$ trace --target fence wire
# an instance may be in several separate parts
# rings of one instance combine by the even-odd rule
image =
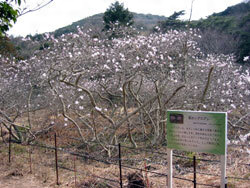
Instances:
[[[119,166],[118,162],[120,161],[123,162],[127,161],[140,162],[149,162],[153,164],[161,165],[162,166],[166,166],[167,162],[165,164],[161,163],[153,162],[149,159],[140,159],[126,158],[122,159],[118,158],[110,158],[106,157],[98,158],[96,156],[92,156],[88,153],[84,153],[74,152],[69,149],[71,148],[64,148],[60,147],[48,146],[48,145],[36,142],[37,143],[30,143],[29,145],[33,147],[37,147],[44,148],[51,150],[56,150],[64,152],[77,157],[83,158],[94,161],[103,163],[103,164]],[[156,175],[160,177],[168,177],[168,174],[153,171],[124,164],[123,165],[122,163],[121,168],[125,168],[142,172],[150,173]],[[151,149],[152,150],[141,148],[136,148],[125,146],[121,146],[121,148],[124,148],[137,151],[143,151],[165,156],[168,154],[164,152],[162,152],[154,151],[155,148]],[[91,174],[91,176],[97,178],[114,183],[121,183],[117,180],[98,176],[94,174]],[[226,178],[231,179],[233,179],[246,181],[250,181],[250,179],[238,177],[229,176]],[[219,177],[221,176],[219,175],[196,171],[196,174],[206,175],[210,176]],[[221,161],[216,160],[204,159],[196,159],[196,160],[213,163],[218,163]],[[173,178],[185,181],[194,183],[194,181],[190,179],[184,178],[177,176],[173,176]],[[173,154],[174,157],[182,158],[187,160],[191,160],[194,158],[179,155]],[[57,166],[62,169],[74,172],[74,170],[70,168],[61,165]],[[197,185],[200,185],[210,187],[219,187],[213,185],[198,183],[200,182],[196,182]],[[189,173],[194,173],[194,171],[184,170],[184,172]],[[237,163],[243,165],[250,166],[250,164],[244,163]],[[118,147],[118,145],[109,145],[113,147]],[[77,171],[77,173],[82,173],[79,171]],[[19,143],[14,143],[17,144],[21,144]],[[97,142],[94,143],[98,144]]]
[[[81,157],[98,162],[101,162],[105,164],[115,165],[119,165],[118,164],[110,162],[109,160],[117,160],[115,161],[121,160],[118,158],[107,158],[108,160],[98,159],[93,156],[84,154],[83,153],[79,153],[68,151],[63,148],[56,148],[59,150],[75,156]],[[151,171],[149,171],[133,167],[129,166],[122,165],[122,167],[143,171],[159,175],[163,176],[167,176],[167,174],[159,173]],[[40,147],[48,149],[52,149],[55,150],[55,147],[51,146],[41,145],[33,144],[29,144],[32,146]],[[196,171],[197,174],[206,175],[211,176],[220,177],[220,175],[210,174],[211,173],[198,172]],[[227,178],[242,180],[250,181],[250,179],[246,178],[236,177],[231,177],[231,176]],[[221,162],[216,160],[198,159],[195,159],[197,160],[209,162],[219,162],[217,163]],[[190,160],[194,158],[192,158],[178,155],[173,155],[173,156],[182,158]],[[121,161],[130,160],[136,160],[138,159],[133,159],[125,158],[125,160],[123,159],[122,158]],[[120,146],[122,147],[131,148],[135,150],[137,150],[137,148],[135,148],[124,146]],[[194,173],[194,171],[183,170],[186,172],[190,173]],[[158,152],[154,152],[159,154],[160,153],[165,155],[167,153]],[[174,178],[181,179],[181,178],[174,177]],[[146,160],[141,160],[141,162],[144,161]],[[245,164],[248,165],[250,164]],[[114,144],[113,146],[115,146]],[[144,150],[143,148],[142,150]],[[186,178],[185,180],[187,180]],[[190,181],[192,181],[191,179]]]
[[[156,151],[154,151],[160,148],[153,147],[152,149],[138,148],[132,147],[121,145],[121,148],[126,148],[132,150],[139,151],[143,151],[149,153],[163,155],[167,155],[167,153],[166,152],[162,152]],[[201,158],[197,158],[196,160],[206,162],[220,163],[220,160],[214,160]],[[194,158],[185,156],[174,154],[172,155],[175,157],[190,160],[194,160],[192,159]],[[250,145],[246,144],[245,145],[241,145],[229,144],[228,147],[243,146],[241,147],[245,146],[250,147]],[[66,138],[69,139],[75,140],[79,141],[83,141],[82,140],[77,138],[68,137]],[[107,146],[114,147],[118,147],[118,144],[107,144]],[[250,164],[246,163],[236,163],[239,165],[243,165],[250,166]],[[89,141],[90,143],[99,144],[100,144],[99,142],[95,141]],[[58,136],[64,139],[66,137],[60,136]],[[230,165],[229,161],[227,164]],[[162,165],[166,165],[167,163],[163,164]],[[151,163],[154,163],[152,160]],[[158,164],[161,165],[159,162]],[[150,161],[149,158],[148,161]]]

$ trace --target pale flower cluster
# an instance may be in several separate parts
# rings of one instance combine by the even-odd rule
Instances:
[[[119,121],[128,113],[123,109],[133,109],[137,108],[154,96],[159,95],[158,101],[153,101],[140,112],[146,115],[132,117],[135,124],[150,122],[154,128],[157,124],[153,122],[157,117],[164,120],[164,113],[161,118],[156,112],[160,107],[163,112],[169,109],[223,111],[231,112],[238,111],[245,113],[249,110],[250,86],[250,77],[249,72],[246,68],[235,63],[234,55],[223,55],[204,54],[198,46],[196,39],[200,37],[195,30],[181,31],[172,30],[166,33],[155,33],[148,35],[129,35],[111,40],[93,37],[90,32],[84,33],[78,27],[78,33],[64,35],[56,39],[52,36],[46,34],[46,40],[52,44],[49,49],[38,51],[31,59],[20,61],[0,58],[6,64],[1,64],[0,92],[3,97],[5,92],[10,91],[9,98],[4,98],[8,107],[14,104],[23,109],[32,88],[30,108],[47,107],[53,111],[62,110],[66,113],[72,111],[76,112],[72,118],[76,118],[76,122],[90,122],[83,119],[88,117],[91,110],[102,116],[107,122],[107,127],[115,127],[115,120]],[[64,118],[66,127],[69,123],[68,118]],[[209,78],[209,70],[213,71]],[[248,62],[249,57],[243,59]],[[140,119],[143,117],[150,117],[152,118]],[[105,130],[108,134],[109,129]]]

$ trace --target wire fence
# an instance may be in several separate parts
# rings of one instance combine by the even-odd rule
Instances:
[[[39,148],[43,148],[55,152],[55,160],[54,164],[46,165],[51,167],[55,167],[56,171],[56,184],[59,184],[59,177],[58,170],[59,168],[65,170],[73,172],[79,174],[87,174],[76,168],[74,160],[74,169],[63,165],[58,163],[58,157],[59,153],[63,153],[77,158],[82,159],[98,162],[107,165],[113,165],[118,167],[119,171],[116,178],[104,177],[99,176],[93,173],[89,173],[89,176],[109,182],[110,186],[111,184],[115,187],[125,187],[124,181],[124,171],[130,170],[146,174],[146,178],[141,176],[143,182],[141,184],[135,183],[132,181],[127,180],[127,186],[131,185],[132,187],[133,184],[138,187],[152,187],[148,182],[147,174],[151,174],[153,176],[168,178],[168,173],[163,173],[153,169],[150,165],[154,164],[159,165],[165,168],[167,167],[167,158],[166,160],[167,152],[160,152],[158,148],[144,149],[146,148],[134,148],[119,144],[117,145],[110,145],[110,147],[116,148],[118,152],[118,157],[111,157],[99,155],[100,156],[92,155],[90,153],[84,152],[80,152],[72,151],[72,147],[59,147],[57,144],[57,138],[66,139],[62,136],[58,137],[55,133],[54,138],[54,145],[47,145],[39,142],[33,143],[28,144],[30,145],[24,145],[24,147]],[[194,175],[194,179],[189,179],[185,177],[180,177],[180,174],[172,176],[176,179],[192,183],[194,186],[199,185],[207,187],[218,187],[218,185],[204,184],[196,181],[196,174],[217,177],[221,176],[217,174],[213,174],[195,170],[196,164],[194,164],[194,170],[188,169],[181,169],[182,172],[186,174],[190,173]],[[146,158],[136,158],[128,157],[126,154],[123,159],[123,150],[135,151],[136,154],[142,152],[155,154],[161,157],[161,161],[157,161],[153,159]],[[220,160],[215,160],[200,158],[194,159],[194,158],[181,155],[174,154],[173,157],[182,159],[190,161],[194,160],[209,163],[220,163]],[[10,135],[9,140],[8,151],[9,159],[9,163],[11,163],[12,147],[13,142]],[[227,179],[232,179],[246,181],[250,183],[250,178],[228,176]],[[29,151],[29,155],[30,171],[32,172],[31,148]],[[250,164],[246,163],[239,163],[239,165],[243,165],[249,167]],[[138,164],[144,164],[144,167],[138,167]],[[70,138],[74,140],[79,140],[74,138]],[[76,174],[75,176],[75,183],[76,181]],[[20,144],[19,142],[14,144]],[[224,186],[227,187],[227,185]]]

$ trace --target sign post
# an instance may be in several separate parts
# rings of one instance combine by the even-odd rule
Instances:
[[[168,188],[172,188],[172,168],[173,170],[172,165],[172,149],[167,149],[167,155],[168,169],[168,177],[167,175],[168,181],[167,180],[168,185]]]
[[[167,111],[167,143],[168,151],[171,150],[171,152],[168,152],[171,156],[168,156],[169,161],[168,165],[169,169],[169,175],[168,179],[172,179],[172,165],[170,162],[172,163],[172,149],[187,151],[208,153],[220,155],[221,161],[221,188],[225,188],[226,174],[226,154],[227,124],[227,113],[221,112],[212,112],[190,111]],[[172,180],[168,180],[169,183],[173,181]],[[168,186],[171,187],[170,183]]]
[[[221,183],[220,188],[225,188],[226,183],[227,185],[226,170],[226,153],[225,155],[221,155],[221,160],[220,158],[221,164]]]

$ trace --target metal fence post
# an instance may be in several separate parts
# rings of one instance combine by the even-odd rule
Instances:
[[[76,157],[75,155],[73,161],[74,159],[74,174],[75,178],[74,176],[75,180],[75,187],[77,187],[77,179],[76,174],[77,176],[76,163]]]
[[[57,148],[57,137],[56,132],[54,136],[55,146],[55,159],[56,173],[56,184],[59,185],[59,181],[58,170],[58,163]]]
[[[122,188],[123,187],[122,178],[122,171],[121,158],[121,146],[119,142],[118,146],[119,158],[119,164],[120,178],[120,187]]]
[[[197,157],[193,156],[193,161],[194,175],[193,177],[194,179],[193,178],[194,188],[196,188],[196,158]]]
[[[30,170],[31,175],[32,173],[32,155],[31,157],[32,152],[31,145],[29,148],[29,156]]]
[[[11,138],[12,130],[12,126],[10,126],[9,133],[9,152],[8,150],[9,158],[9,163],[11,163]]]

